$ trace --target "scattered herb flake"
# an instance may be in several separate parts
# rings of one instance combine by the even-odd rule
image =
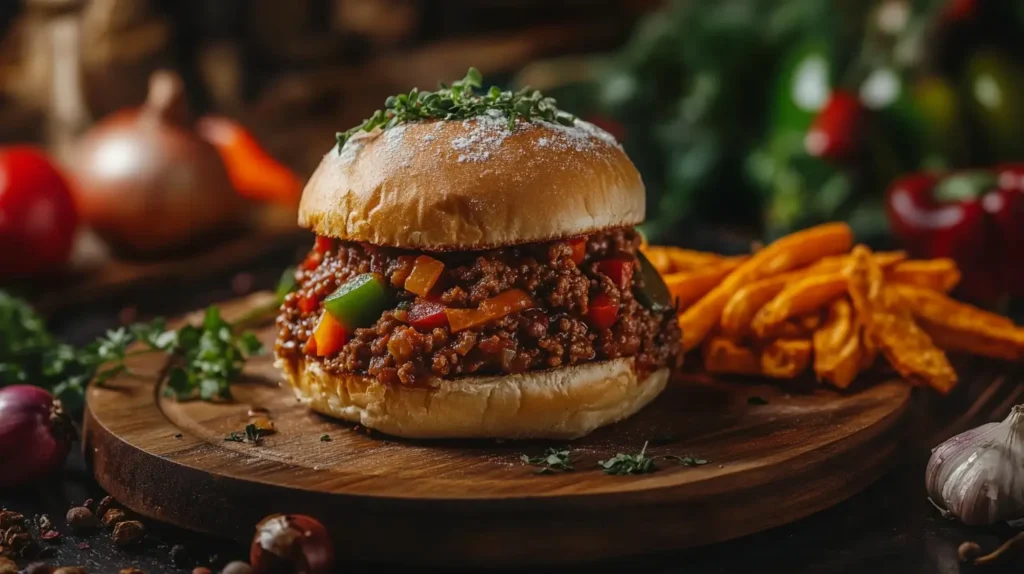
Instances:
[[[748,397],[747,402],[750,405],[765,405],[769,404],[767,400],[762,397],[756,395]]]
[[[322,442],[331,442],[332,438],[328,434],[324,434],[323,436],[322,434],[319,440]]]
[[[174,436],[175,439],[181,439],[183,438],[183,434],[181,433],[176,433]]]
[[[436,92],[424,91],[414,88],[408,93],[389,96],[385,101],[385,107],[376,111],[359,125],[336,135],[338,148],[341,149],[350,138],[359,131],[370,132],[379,127],[385,130],[400,124],[429,120],[462,120],[477,117],[493,109],[507,117],[510,130],[519,118],[529,121],[539,119],[568,126],[574,125],[576,117],[558,109],[556,99],[544,96],[540,91],[527,88],[514,92],[502,90],[494,85],[479,95],[473,90],[482,87],[483,77],[477,69],[470,67],[464,79],[452,82],[451,88],[442,84]]]
[[[244,442],[246,439],[245,434],[241,432],[232,432],[224,437],[224,441],[229,442]]]
[[[556,472],[568,472],[574,470],[569,449],[560,450],[555,448],[548,448],[543,456],[531,457],[523,455],[519,458],[526,464],[534,465],[540,467],[533,471],[537,474],[552,474]]]
[[[619,453],[612,458],[598,463],[604,470],[604,474],[615,475],[633,475],[650,473],[657,470],[653,458],[646,456],[646,449],[649,443],[645,442],[641,451],[637,454],[631,455]]]
[[[682,457],[674,455],[667,455],[662,458],[675,461],[682,466],[693,467],[708,464],[709,460],[687,456]]]

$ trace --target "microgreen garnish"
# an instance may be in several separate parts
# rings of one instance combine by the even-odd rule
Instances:
[[[707,464],[709,461],[705,459],[690,457],[692,456],[684,456],[682,457],[674,455],[665,455],[663,458],[677,462],[681,466],[693,467]]]
[[[747,400],[748,405],[765,405],[769,404],[767,400],[759,396],[750,396]]]
[[[377,128],[388,129],[399,124],[430,120],[461,120],[474,118],[493,110],[505,116],[508,120],[509,129],[513,128],[518,117],[528,121],[539,119],[568,126],[574,125],[575,117],[569,113],[559,110],[555,99],[543,95],[540,91],[527,88],[515,92],[502,90],[495,85],[479,95],[473,89],[481,88],[483,79],[479,71],[471,66],[463,80],[454,81],[450,88],[442,83],[437,91],[420,91],[414,87],[409,93],[390,96],[385,100],[385,107],[376,111],[359,125],[336,135],[338,149],[342,148],[350,137],[359,131],[370,132]]]
[[[322,434],[319,440],[322,442],[331,442],[332,438],[328,434],[324,434],[323,436]]]
[[[224,437],[224,441],[229,442],[244,442],[246,437],[244,432],[232,432]]]
[[[230,384],[240,375],[246,358],[262,352],[262,346],[252,333],[234,334],[231,325],[222,318],[217,308],[211,306],[206,311],[203,323],[200,327],[187,325],[177,332],[173,346],[166,348],[180,358],[169,373],[166,394],[180,400],[200,398],[204,400],[231,399]]]
[[[560,450],[555,448],[548,448],[543,456],[531,457],[522,454],[521,459],[524,463],[540,467],[534,471],[537,474],[552,474],[556,472],[564,472],[573,471],[574,467],[571,460],[569,449]]]
[[[651,473],[657,470],[653,458],[646,456],[646,449],[649,443],[645,442],[641,451],[637,454],[632,455],[619,453],[610,459],[597,462],[603,468],[605,474],[614,475],[631,475]]]

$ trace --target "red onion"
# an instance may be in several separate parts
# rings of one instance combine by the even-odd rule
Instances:
[[[10,487],[46,475],[60,467],[68,454],[74,431],[71,421],[63,412],[60,402],[44,389],[29,385],[14,385],[0,389],[0,469],[0,487]]]

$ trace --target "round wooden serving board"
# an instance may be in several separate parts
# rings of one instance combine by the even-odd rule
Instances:
[[[89,387],[83,447],[99,482],[119,501],[141,514],[199,531],[248,541],[259,518],[272,513],[306,513],[323,521],[335,538],[339,555],[356,560],[448,565],[527,564],[579,561],[676,549],[729,539],[784,524],[838,503],[877,479],[899,450],[911,395],[909,386],[897,380],[882,381],[845,395],[810,384],[802,390],[753,381],[719,381],[693,374],[673,383],[653,404],[634,417],[571,443],[472,441],[423,442],[399,440],[361,430],[306,411],[284,387],[270,357],[250,361],[243,381],[233,387],[235,403],[178,402],[164,398],[155,382],[164,364],[160,356],[143,355],[130,367],[144,378],[120,378],[103,387]],[[684,467],[668,459],[656,458],[657,472],[636,476],[603,475],[596,462],[619,453],[638,453],[647,440],[649,456],[688,455],[709,460],[704,466]],[[575,472],[539,476],[519,460],[522,454],[540,455],[547,446],[571,446]],[[254,444],[223,441],[226,434],[244,429],[252,406],[267,408],[279,432]],[[252,298],[221,307],[230,320],[258,302]],[[274,328],[266,325],[258,334],[271,348]]]

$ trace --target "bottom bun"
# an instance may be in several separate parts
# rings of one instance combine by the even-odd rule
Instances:
[[[349,421],[395,436],[413,438],[579,438],[602,426],[627,418],[645,406],[663,390],[669,377],[667,367],[639,378],[632,357],[582,364],[563,368],[501,376],[463,377],[451,380],[435,379],[431,388],[382,385],[375,377],[359,375],[339,375],[328,373],[317,359],[278,360],[299,400],[317,412]]]

